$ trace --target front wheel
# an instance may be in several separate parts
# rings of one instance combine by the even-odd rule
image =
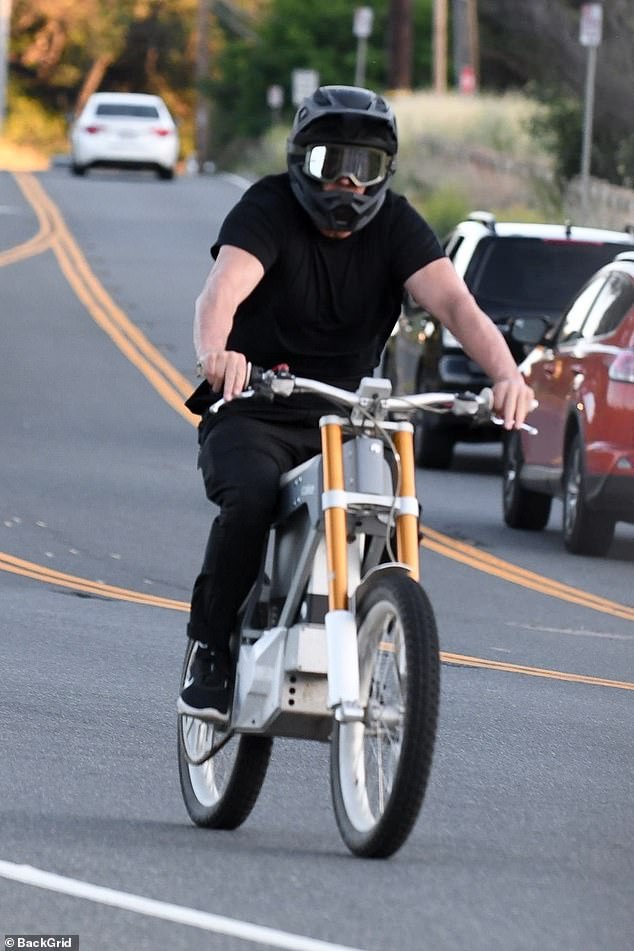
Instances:
[[[244,822],[253,809],[266,774],[272,746],[272,738],[252,735],[235,735],[227,739],[227,734],[212,723],[188,716],[179,716],[178,729],[178,760],[181,789],[186,808],[192,821],[198,826],[226,830],[234,829]],[[181,687],[188,681],[196,642],[190,641],[187,648],[181,681]],[[212,756],[207,756],[213,749],[218,749]]]
[[[437,723],[440,673],[437,631],[433,611],[426,595],[418,583],[403,573],[394,571],[387,574],[378,573],[368,583],[357,604],[357,620],[361,699],[366,713],[363,722],[334,723],[331,747],[331,786],[335,816],[343,840],[354,854],[364,857],[388,857],[402,845],[413,827],[421,807],[430,771]]]

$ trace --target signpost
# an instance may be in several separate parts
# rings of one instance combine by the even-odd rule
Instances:
[[[353,33],[357,39],[357,47],[355,77],[354,84],[357,86],[364,86],[367,54],[367,39],[371,35],[373,24],[373,9],[370,7],[357,7],[354,12],[353,27]]]
[[[316,70],[308,69],[294,69],[292,72],[292,101],[295,106],[299,107],[304,99],[311,95],[319,87],[319,74]]]
[[[267,87],[267,104],[271,110],[272,118],[273,123],[279,121],[280,111],[284,103],[284,91],[281,85],[274,84]]]
[[[584,213],[588,213],[589,199],[589,184],[591,157],[593,117],[594,113],[594,96],[595,92],[597,51],[602,39],[603,7],[601,3],[586,3],[581,6],[580,29],[579,42],[588,49],[586,77],[581,166],[582,206]]]

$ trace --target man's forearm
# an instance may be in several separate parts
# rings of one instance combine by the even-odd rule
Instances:
[[[197,299],[195,306],[194,329],[193,333],[195,351],[198,359],[203,359],[205,354],[217,351],[224,351],[233,323],[234,312],[231,308],[231,304],[227,302],[224,305],[212,280],[208,281]]]
[[[485,372],[493,382],[516,376],[519,372],[514,359],[500,331],[486,314],[474,302],[469,305],[461,305],[452,322],[452,331],[462,344],[465,351]]]

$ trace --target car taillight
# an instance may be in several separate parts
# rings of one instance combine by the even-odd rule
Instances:
[[[634,351],[624,351],[619,354],[611,365],[608,374],[609,378],[614,381],[634,383]]]
[[[157,136],[164,137],[172,134],[172,130],[168,128],[157,127],[152,130]]]
[[[84,131],[90,134],[96,134],[104,130],[106,126],[100,125],[95,124],[84,127]]]

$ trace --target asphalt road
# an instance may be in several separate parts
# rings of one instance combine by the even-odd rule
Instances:
[[[556,515],[541,535],[510,531],[501,525],[498,447],[459,451],[451,473],[418,473],[427,534],[423,551],[424,582],[436,610],[444,654],[440,729],[430,785],[418,824],[404,848],[388,862],[351,858],[338,836],[330,803],[327,746],[278,740],[261,796],[251,818],[235,833],[209,833],[191,826],[181,800],[176,764],[175,705],[189,592],[200,561],[211,514],[196,470],[195,431],[167,396],[192,384],[191,307],[209,266],[208,250],[223,216],[240,194],[239,183],[220,177],[159,182],[148,176],[101,172],[76,181],[63,168],[34,177],[0,174],[0,717],[0,934],[79,934],[83,951],[128,949],[348,948],[381,951],[629,951],[634,939],[633,598],[634,530],[622,524],[607,559],[574,558],[563,551]]]

